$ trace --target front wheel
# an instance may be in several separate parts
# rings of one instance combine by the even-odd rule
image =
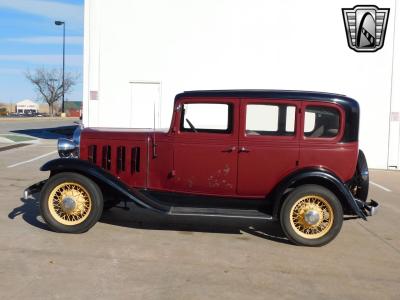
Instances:
[[[333,240],[340,231],[343,221],[343,209],[341,203],[331,191],[319,185],[303,185],[294,189],[285,200],[281,208],[280,217],[281,226],[287,237],[296,244],[306,246],[321,246],[326,244]]]
[[[53,231],[67,233],[80,233],[85,232],[91,228],[99,219],[102,213],[103,207],[103,199],[101,191],[95,182],[81,174],[69,172],[63,172],[50,177],[41,191],[40,202],[40,210],[43,218]]]

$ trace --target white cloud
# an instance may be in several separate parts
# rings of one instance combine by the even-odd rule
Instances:
[[[35,55],[0,55],[0,61],[5,61],[22,62],[34,64],[49,65],[61,65],[62,61],[62,55],[39,55],[33,54]],[[81,67],[83,62],[83,55],[66,55],[66,66]]]
[[[11,38],[5,39],[5,41],[11,42],[15,42],[31,44],[62,44],[62,36],[35,36],[31,37]],[[66,44],[82,44],[83,42],[83,37],[81,36],[66,36]]]
[[[83,25],[83,6],[81,5],[69,4],[52,1],[34,0],[0,0],[0,7],[21,11],[25,13],[46,17],[52,20],[60,19],[61,21],[65,21],[67,26],[74,28],[81,28]]]

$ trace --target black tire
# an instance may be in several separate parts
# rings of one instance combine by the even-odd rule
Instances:
[[[366,158],[362,150],[359,150],[359,152],[356,170],[355,179],[355,183],[357,187],[357,191],[356,192],[355,197],[363,201],[367,201],[369,188],[369,174],[367,162]]]
[[[42,189],[40,196],[40,210],[43,218],[53,231],[65,233],[82,233],[88,231],[99,219],[103,210],[103,198],[102,193],[98,185],[89,178],[78,173],[68,172],[63,172],[50,177]],[[57,220],[59,216],[51,206],[49,198],[56,188],[66,183],[71,183],[72,185],[80,186],[88,196],[86,201],[90,202],[90,208],[84,216],[82,221],[77,220],[78,224],[68,224],[64,224]],[[61,216],[59,220],[63,221]],[[68,219],[64,221],[68,223]]]
[[[343,209],[341,204],[336,195],[326,188],[318,185],[303,185],[294,189],[283,202],[280,213],[280,222],[285,235],[293,242],[298,245],[307,246],[321,246],[328,243],[334,239],[340,231],[343,223]],[[321,209],[321,213],[325,216],[321,219],[325,222],[318,228],[303,222],[307,227],[298,227],[300,223],[294,224],[299,220],[304,220],[303,215],[294,213],[295,207],[308,202],[300,199],[305,199],[308,196],[314,200],[316,204],[320,203],[325,210]],[[319,228],[324,228],[318,233],[310,233],[302,232],[306,228],[309,230],[313,230],[318,231]],[[333,219],[331,219],[331,214],[333,215]],[[316,196],[319,198],[312,198]],[[325,219],[327,215],[329,217]]]

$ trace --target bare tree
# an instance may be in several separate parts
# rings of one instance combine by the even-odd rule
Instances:
[[[62,70],[54,69],[49,70],[44,68],[37,68],[34,72],[28,71],[25,74],[26,78],[33,84],[39,95],[42,101],[45,102],[49,105],[49,112],[53,117],[54,111],[54,104],[62,98],[63,87],[62,84]],[[65,95],[68,94],[76,83],[78,76],[71,73],[65,73],[64,84],[64,91]]]

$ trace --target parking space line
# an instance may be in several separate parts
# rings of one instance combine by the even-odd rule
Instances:
[[[377,187],[382,189],[383,190],[387,192],[391,192],[391,190],[383,186],[372,181],[370,181],[371,184]]]
[[[57,153],[57,151],[54,151],[47,153],[36,157],[29,160],[24,161],[17,163],[14,164],[7,167],[7,168],[11,168],[24,164],[32,162],[40,159],[53,154]]]

